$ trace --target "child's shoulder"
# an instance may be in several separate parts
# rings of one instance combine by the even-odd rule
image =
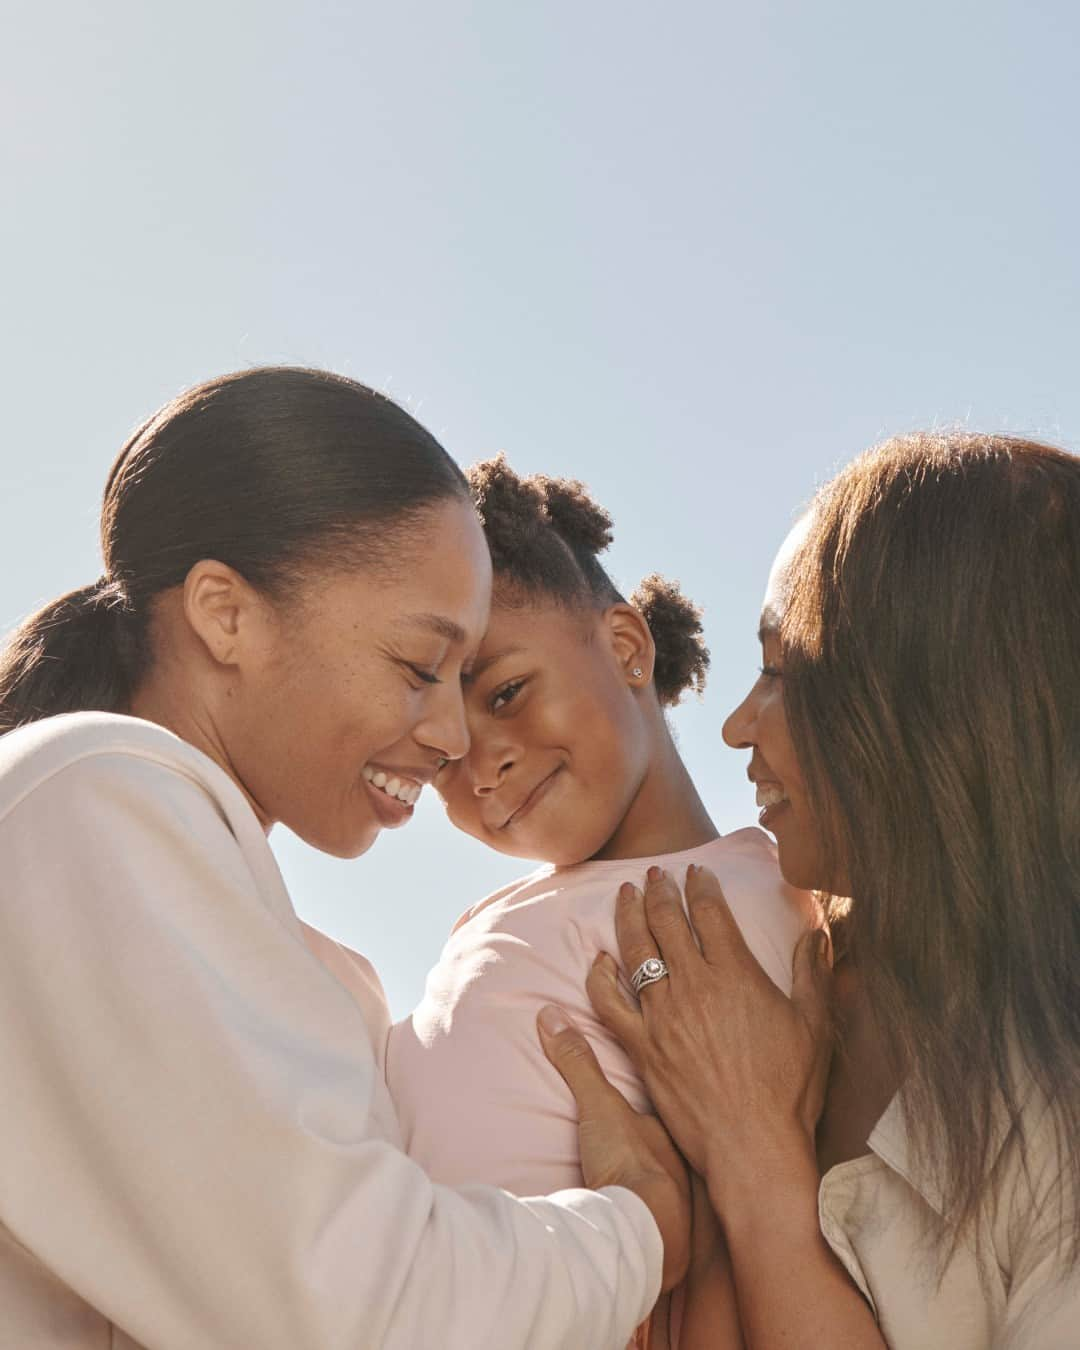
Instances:
[[[461,914],[452,927],[451,932],[456,932],[481,914],[501,905],[511,904],[533,894],[535,889],[554,876],[556,869],[550,864],[541,864],[534,871],[507,884],[486,896]]]

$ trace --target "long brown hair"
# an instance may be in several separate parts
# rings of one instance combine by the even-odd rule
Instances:
[[[231,565],[263,593],[276,598],[293,588],[309,563],[325,567],[377,563],[392,556],[397,530],[413,523],[431,506],[448,498],[470,499],[463,473],[430,433],[390,399],[357,382],[324,370],[265,366],[223,376],[186,391],[143,423],[120,451],[107,480],[100,522],[105,572],[101,580],[53,600],[23,623],[0,654],[0,733],[53,714],[82,710],[123,711],[152,660],[150,620],[155,597],[183,581],[194,563],[208,557]]]
[[[957,433],[902,436],[868,452],[845,469],[818,497],[808,537],[791,569],[789,601],[782,624],[785,702],[795,744],[832,859],[842,861],[853,899],[848,923],[854,953],[895,1071],[905,1079],[901,1099],[916,1156],[939,1176],[946,1230],[954,1243],[985,1200],[1002,1114],[1022,1150],[1024,1095],[1032,1087],[1053,1106],[1063,1182],[1080,1181],[1080,460],[1052,447],[1018,439]],[[1080,1218],[1070,1200],[1061,1221],[1076,1260]]]

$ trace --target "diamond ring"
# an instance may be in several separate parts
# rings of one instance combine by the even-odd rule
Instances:
[[[643,962],[632,975],[630,981],[634,994],[638,997],[643,988],[668,976],[670,971],[661,957],[650,957]]]

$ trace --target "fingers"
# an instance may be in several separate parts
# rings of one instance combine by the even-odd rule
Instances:
[[[748,957],[753,965],[758,966],[749,950],[727,902],[718,879],[710,869],[692,866],[687,871],[686,894],[689,913],[700,942],[702,955],[710,965],[724,965],[736,960],[743,963]]]
[[[644,896],[637,887],[626,882],[619,889],[616,900],[616,931],[621,957],[628,975],[632,975],[644,961],[658,955],[658,947],[649,928],[644,909]]]
[[[831,951],[827,931],[817,928],[804,933],[796,946],[793,958],[793,979],[791,1001],[799,1010],[816,1041],[825,1040],[831,1033]]]
[[[681,892],[673,879],[659,868],[653,866],[648,873],[644,892],[627,882],[620,888],[616,902],[616,931],[623,961],[629,974],[633,974],[644,961],[660,954],[674,975],[700,958],[683,906]],[[667,980],[662,980],[645,988],[640,992],[651,999],[666,993]]]
[[[586,989],[599,1020],[620,1042],[640,1075],[644,1075],[645,1031],[640,1007],[631,1005],[620,988],[616,963],[607,953],[601,953],[593,964],[586,982]]]
[[[660,953],[673,972],[681,971],[700,957],[683,904],[682,893],[672,877],[666,871],[653,866],[648,871],[644,896],[644,908],[648,927],[659,948]]]
[[[606,1079],[593,1051],[585,1037],[573,1024],[563,1010],[553,1005],[541,1009],[537,1022],[541,1043],[547,1057],[563,1078],[574,1095],[581,1120],[592,1120],[620,1107],[628,1111],[632,1110],[618,1091]]]

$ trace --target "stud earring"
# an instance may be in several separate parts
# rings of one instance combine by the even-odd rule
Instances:
[[[634,678],[639,679],[643,677],[644,671],[639,667],[633,668],[631,673]]]

